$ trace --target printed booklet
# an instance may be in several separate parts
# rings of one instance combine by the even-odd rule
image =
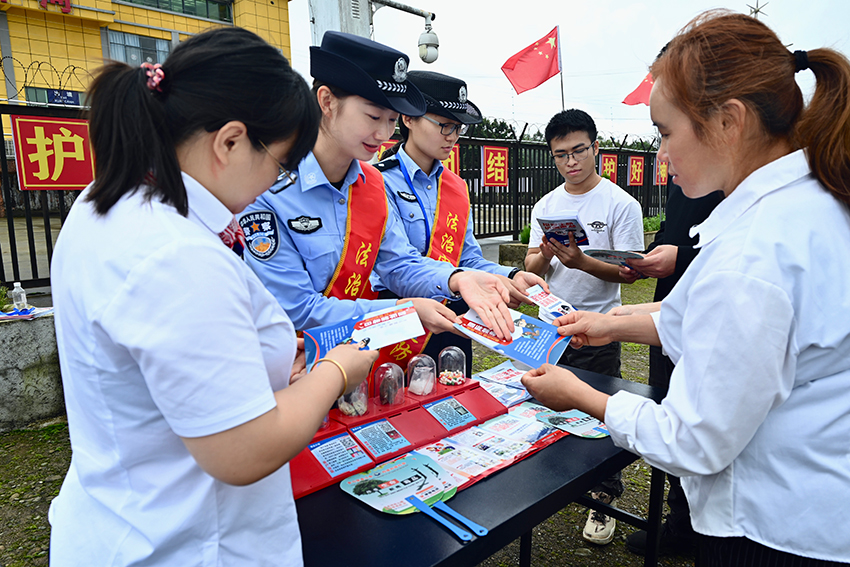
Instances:
[[[548,239],[556,240],[565,246],[569,246],[569,232],[573,232],[576,244],[580,246],[585,246],[589,244],[586,230],[579,220],[577,211],[567,210],[561,213],[557,218],[538,218],[538,222],[545,235]]]
[[[503,355],[535,368],[545,363],[556,364],[569,343],[570,337],[560,335],[556,327],[532,317],[509,309],[515,328],[514,334],[507,339],[499,339],[492,330],[483,323],[474,310],[468,311],[454,326],[472,339]]]
[[[304,331],[305,351],[308,368],[312,368],[315,361],[327,355],[329,351],[337,345],[354,343],[360,345],[361,350],[374,350],[426,334],[411,301],[389,308],[372,312],[335,324],[318,327]]]
[[[627,266],[626,260],[631,259],[643,259],[643,255],[635,252],[611,250],[603,250],[593,249],[591,250],[585,250],[584,253],[588,256],[609,264]]]
[[[555,318],[578,310],[572,304],[548,292],[544,291],[540,284],[527,288],[528,297],[532,302],[539,306],[539,308],[549,312]]]
[[[510,361],[506,361],[494,367],[475,374],[472,378],[478,380],[480,385],[498,401],[506,407],[511,407],[532,397],[519,380],[530,368],[522,363]]]

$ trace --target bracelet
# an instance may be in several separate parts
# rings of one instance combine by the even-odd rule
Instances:
[[[347,374],[341,363],[333,359],[329,358],[322,358],[317,360],[315,364],[322,362],[330,362],[334,364],[339,369],[342,374],[343,379],[344,383],[343,387],[338,397],[342,397],[345,393],[348,388],[348,381]]]

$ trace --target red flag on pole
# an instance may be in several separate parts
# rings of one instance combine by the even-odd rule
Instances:
[[[517,53],[508,59],[501,68],[504,73],[518,94],[536,87],[560,72],[559,41],[557,25],[551,32],[538,41]]]
[[[644,104],[649,106],[650,93],[654,82],[652,76],[648,73],[647,75],[638,87],[623,100],[622,103],[628,105],[633,105]]]

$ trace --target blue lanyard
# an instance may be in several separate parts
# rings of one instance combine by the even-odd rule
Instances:
[[[414,186],[401,156],[398,157],[399,167],[407,184],[416,198],[423,215],[423,219],[426,227],[426,237],[425,254],[428,251],[430,246],[431,230],[426,211],[423,203]],[[439,189],[439,176],[437,179],[437,189]]]

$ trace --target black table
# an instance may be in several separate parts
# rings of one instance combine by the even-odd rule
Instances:
[[[490,533],[464,544],[444,528],[422,514],[393,516],[379,512],[346,494],[335,484],[296,501],[301,530],[305,565],[309,567],[394,565],[417,566],[474,566],[516,539],[521,538],[520,565],[530,565],[531,529],[572,502],[578,502],[610,514],[619,520],[648,530],[648,547],[644,565],[657,565],[657,539],[660,528],[664,481],[664,473],[653,468],[650,494],[649,521],[594,501],[584,495],[599,479],[607,477],[637,460],[637,456],[614,445],[610,438],[596,440],[567,436],[542,450],[458,493],[448,503],[452,508],[488,529]],[[609,394],[625,390],[660,401],[664,394],[656,388],[603,375],[570,368],[583,380]]]

